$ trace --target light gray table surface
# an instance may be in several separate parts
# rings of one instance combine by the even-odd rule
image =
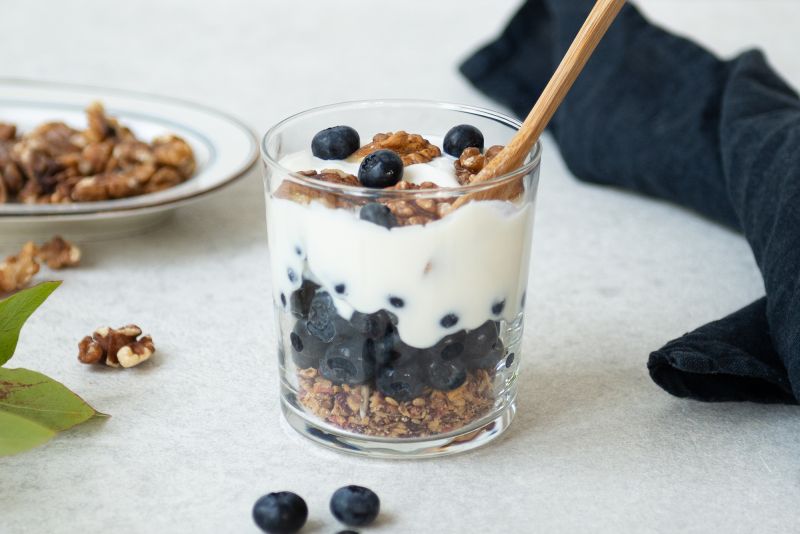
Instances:
[[[332,533],[338,530],[326,507],[330,493],[342,484],[357,483],[375,488],[384,502],[381,522],[365,532],[799,532],[800,524],[800,411],[797,407],[700,403],[672,398],[650,382],[645,365],[648,353],[672,338],[741,307],[763,293],[762,282],[744,239],[679,209],[613,190],[580,184],[572,178],[547,138],[535,232],[518,416],[508,434],[490,447],[457,457],[419,462],[376,461],[339,455],[303,441],[280,423],[266,236],[259,170],[226,191],[182,209],[161,229],[140,237],[86,244],[84,266],[63,273],[64,284],[25,327],[13,365],[37,369],[64,382],[112,419],[75,428],[35,451],[0,460],[0,532],[195,532],[256,532],[249,513],[255,498],[268,491],[290,489],[305,495],[311,510],[307,533]],[[257,1],[202,2],[153,0],[126,2],[88,1],[57,2],[0,0],[0,75],[105,85],[183,97],[234,113],[259,133],[286,115],[318,104],[371,97],[419,97],[494,106],[457,75],[457,60],[496,33],[517,5],[511,0],[477,2]],[[796,31],[800,10],[797,0],[644,0],[644,10],[661,23],[726,55],[758,44],[793,84],[800,84]],[[129,371],[94,369],[76,363],[76,341],[96,327],[137,322],[157,340],[158,352],[151,362]]]

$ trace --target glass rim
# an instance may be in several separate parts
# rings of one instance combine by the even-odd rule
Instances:
[[[483,182],[452,187],[439,187],[435,189],[420,189],[398,190],[377,189],[329,182],[300,174],[296,171],[284,167],[267,151],[268,141],[293,121],[321,112],[332,111],[338,108],[367,108],[381,105],[429,107],[461,112],[494,120],[518,131],[523,122],[504,114],[484,107],[422,99],[372,99],[347,101],[319,106],[295,113],[281,120],[267,130],[260,143],[262,158],[267,165],[277,168],[292,182],[328,192],[353,196],[410,197],[431,197],[458,196],[493,189],[532,172],[540,165],[542,150],[541,140],[537,140],[529,155],[529,161],[512,171]]]

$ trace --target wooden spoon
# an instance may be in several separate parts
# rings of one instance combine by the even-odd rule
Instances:
[[[625,3],[625,0],[598,0],[577,35],[563,59],[519,130],[507,145],[471,180],[470,184],[480,183],[513,171],[522,165],[589,59],[604,35]],[[467,202],[484,198],[497,198],[497,192],[485,191],[463,196],[452,205],[454,209]],[[512,190],[519,191],[519,184],[510,184]]]

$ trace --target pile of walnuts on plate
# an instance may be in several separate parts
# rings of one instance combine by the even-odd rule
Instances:
[[[29,204],[86,202],[124,198],[164,190],[179,184],[191,177],[196,167],[195,155],[187,142],[176,135],[169,134],[158,137],[148,143],[139,139],[116,119],[107,115],[101,103],[93,102],[86,110],[88,127],[79,131],[61,122],[46,122],[21,136],[14,124],[0,122],[0,203],[16,201]]]

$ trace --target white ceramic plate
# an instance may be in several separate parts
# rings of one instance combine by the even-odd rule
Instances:
[[[109,114],[118,118],[138,136],[148,141],[158,135],[170,132],[181,136],[191,145],[197,160],[197,170],[194,176],[180,185],[160,192],[116,200],[66,204],[27,205],[18,203],[0,204],[0,241],[11,241],[47,237],[57,232],[79,240],[96,239],[139,233],[159,224],[178,206],[224,187],[243,175],[255,164],[258,155],[257,142],[252,132],[239,121],[213,109],[172,98],[98,87],[0,78],[0,122],[14,123],[23,133],[46,121],[60,120],[75,128],[86,128],[84,109],[92,100],[101,100]]]

